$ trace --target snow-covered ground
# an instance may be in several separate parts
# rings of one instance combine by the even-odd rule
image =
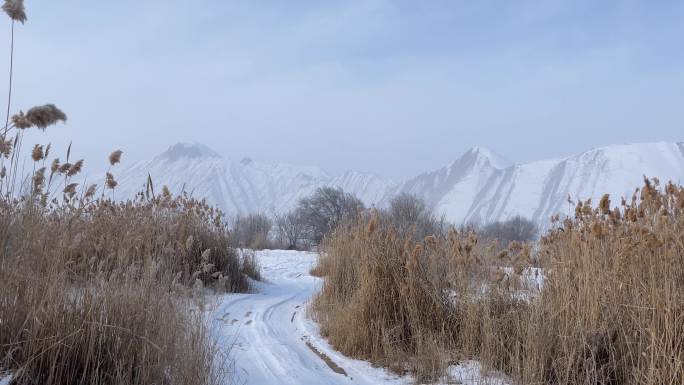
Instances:
[[[307,313],[307,309],[313,296],[320,289],[321,279],[310,276],[309,271],[316,261],[316,254],[312,253],[289,251],[263,251],[256,254],[261,265],[264,282],[258,283],[254,294],[231,294],[220,296],[210,311],[214,333],[224,346],[233,345],[232,356],[235,360],[235,368],[238,383],[259,385],[278,384],[412,384],[411,377],[398,377],[381,368],[374,368],[367,362],[348,358],[336,351],[320,336],[317,324],[311,320]],[[481,378],[477,362],[467,362],[462,365],[450,368],[451,378],[448,383],[457,383],[465,385],[488,384],[505,385],[501,379],[491,378],[487,382]]]

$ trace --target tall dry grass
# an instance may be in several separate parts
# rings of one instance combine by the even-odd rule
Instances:
[[[644,186],[628,201],[623,200],[619,207],[611,208],[609,197],[605,195],[596,208],[591,208],[591,201],[577,205],[575,220],[567,220],[542,239],[540,255],[547,272],[547,282],[541,295],[525,318],[529,327],[519,332],[520,338],[529,341],[524,349],[519,349],[519,357],[510,357],[510,371],[527,382],[573,384],[680,384],[684,378],[684,188],[670,184],[660,188],[657,180],[646,180]]]
[[[109,200],[80,201],[44,206],[35,197],[0,203],[0,365],[14,372],[16,384],[212,384],[224,381],[229,374],[216,359],[221,353],[211,340],[198,303],[192,295],[205,286],[231,291],[244,291],[249,289],[247,274],[259,274],[251,259],[239,257],[228,244],[228,233],[217,212],[205,204],[189,198],[164,196],[156,198],[116,203]]]
[[[659,190],[655,181],[648,181],[637,197],[612,209],[607,195],[594,209],[589,201],[578,204],[576,217],[561,222],[536,245],[514,243],[498,254],[496,244],[481,245],[474,233],[454,231],[413,242],[410,236],[400,236],[390,222],[376,215],[341,228],[326,240],[316,271],[325,275],[323,288],[314,305],[314,311],[331,343],[346,354],[366,358],[399,371],[412,371],[421,382],[439,379],[448,365],[466,359],[478,359],[488,367],[503,372],[521,384],[680,384],[684,379],[684,211],[684,189],[670,184]],[[542,271],[545,278],[542,286],[535,275]]]

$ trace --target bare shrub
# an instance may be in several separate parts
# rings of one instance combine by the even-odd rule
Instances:
[[[255,250],[268,248],[269,244],[269,234],[273,225],[272,221],[268,216],[258,213],[243,216],[239,215],[233,220],[231,232],[231,237],[236,247],[255,249]]]
[[[537,237],[538,231],[536,224],[530,220],[520,216],[516,216],[507,220],[487,224],[479,230],[480,237],[487,240],[498,240],[501,249],[506,248],[512,242],[531,242]]]
[[[242,250],[239,252],[240,256],[240,261],[242,265],[242,271],[243,275],[259,282],[262,279],[260,266],[256,258],[256,253],[252,250]]]

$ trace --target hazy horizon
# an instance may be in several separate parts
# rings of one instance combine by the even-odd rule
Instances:
[[[58,3],[26,0],[29,21],[16,27],[14,98],[12,111],[53,102],[66,112],[70,120],[41,134],[32,131],[25,143],[50,142],[63,153],[71,139],[75,156],[86,158],[88,172],[100,171],[110,150],[124,149],[124,166],[157,155],[176,142],[200,142],[235,160],[247,157],[263,161],[318,166],[334,174],[350,169],[368,172],[397,180],[446,165],[475,145],[487,148],[516,163],[563,156],[606,145],[638,142],[681,141],[684,93],[684,2],[668,1],[655,4],[630,1],[566,1],[502,3],[490,1],[473,3],[442,1],[416,2],[401,1],[263,2],[206,1],[189,3],[176,0],[108,3],[73,0]],[[7,73],[7,60],[0,61],[0,74]],[[9,29],[2,29],[0,37],[9,42]]]

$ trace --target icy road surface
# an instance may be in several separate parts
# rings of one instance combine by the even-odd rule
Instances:
[[[310,275],[309,271],[316,261],[316,254],[292,251],[263,251],[256,254],[262,269],[263,283],[258,283],[254,294],[230,294],[221,296],[211,314],[214,330],[224,345],[234,344],[232,355],[235,360],[235,370],[238,384],[268,385],[277,384],[309,385],[314,384],[411,384],[411,377],[398,377],[380,368],[374,368],[367,362],[348,358],[337,352],[320,336],[317,324],[308,317],[307,308],[312,298],[319,289],[322,281]],[[479,372],[477,363],[466,363],[466,365],[452,368],[453,374],[460,378],[462,384],[479,384]]]

